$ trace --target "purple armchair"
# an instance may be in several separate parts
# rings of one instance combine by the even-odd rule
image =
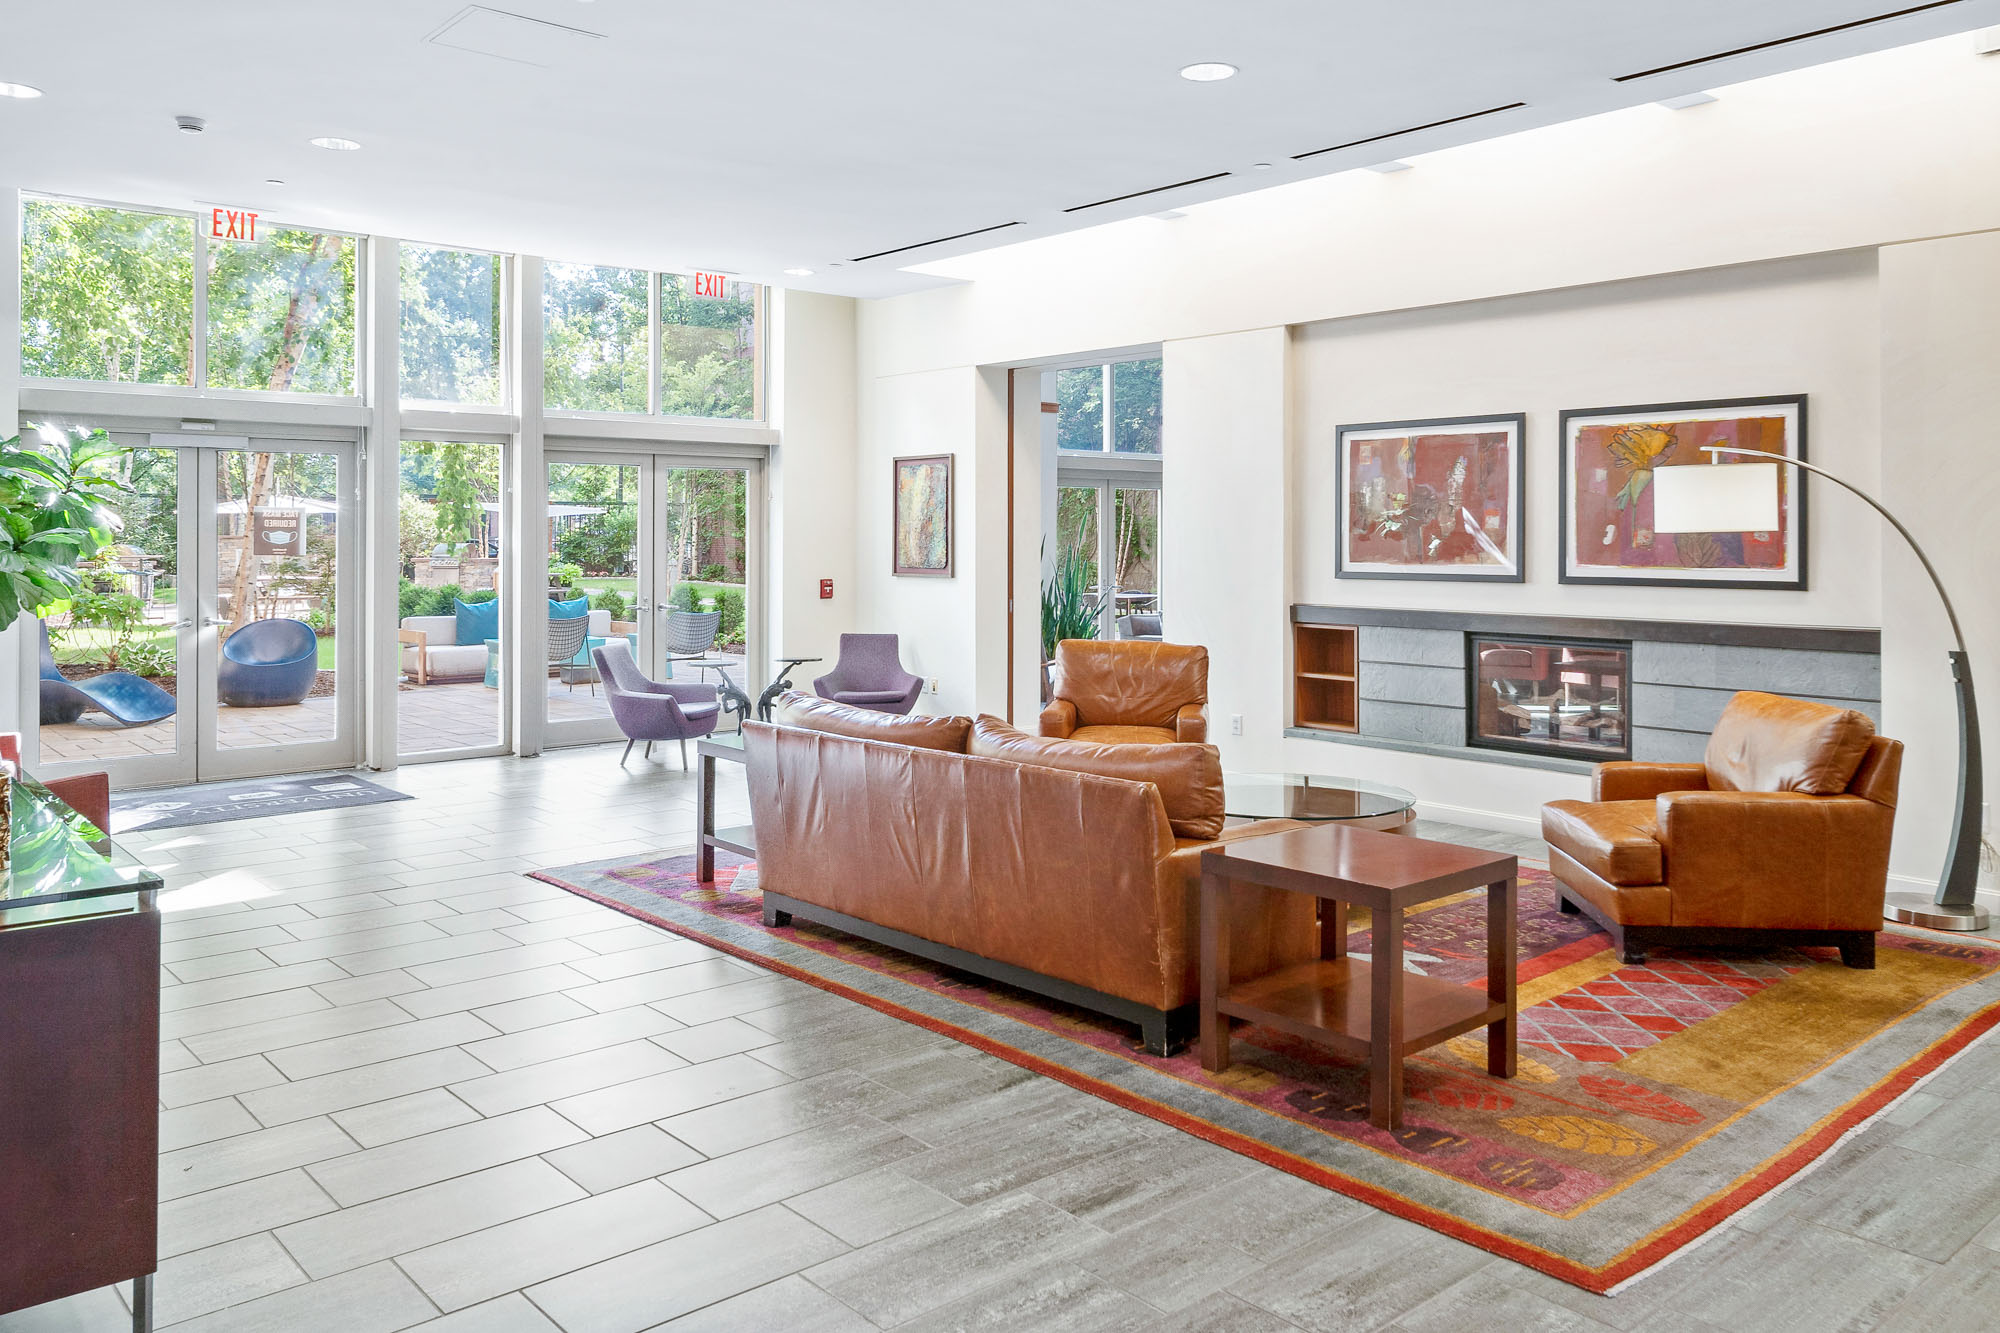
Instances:
[[[814,691],[823,698],[891,714],[909,714],[923,688],[923,679],[904,670],[899,659],[899,640],[896,634],[841,634],[839,657],[832,671],[814,680]]]
[[[629,741],[619,763],[625,764],[634,743],[645,741],[644,755],[649,758],[652,742],[673,739],[679,741],[683,768],[687,767],[685,740],[712,734],[721,715],[717,689],[714,685],[652,681],[641,673],[632,657],[629,644],[622,639],[614,639],[590,651],[605,685],[612,716]]]

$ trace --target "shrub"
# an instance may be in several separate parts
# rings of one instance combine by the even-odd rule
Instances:
[[[398,619],[402,620],[418,614],[417,608],[422,602],[427,591],[405,576],[399,580],[398,595]]]
[[[718,629],[718,642],[735,643],[743,641],[745,629],[745,599],[743,593],[730,590],[721,590],[716,594],[715,605],[721,616]]]
[[[585,576],[583,568],[578,564],[567,562],[556,562],[549,566],[549,580],[551,587],[560,587],[573,592],[580,587]]]
[[[623,597],[617,590],[605,590],[591,596],[591,609],[607,611],[614,621],[622,621],[627,617],[628,607]]]
[[[668,600],[670,607],[676,610],[693,612],[701,609],[701,590],[691,583],[682,583],[674,589]]]
[[[727,567],[720,563],[712,563],[702,567],[698,576],[704,581],[719,582],[726,580],[728,576]]]
[[[125,645],[119,655],[120,668],[145,677],[157,677],[174,674],[177,669],[177,657],[174,641],[167,637],[132,640]]]

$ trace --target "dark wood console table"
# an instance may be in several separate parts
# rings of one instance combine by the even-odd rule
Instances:
[[[1244,1019],[1369,1061],[1370,1123],[1392,1130],[1401,1124],[1404,1057],[1482,1025],[1487,1028],[1489,1073],[1501,1078],[1515,1074],[1517,859],[1513,856],[1364,829],[1324,825],[1242,840],[1202,854],[1200,1051],[1203,1068],[1217,1073],[1230,1067],[1230,1020]],[[1262,977],[1231,982],[1228,895],[1232,881],[1309,894],[1319,900],[1320,959],[1292,965]],[[1488,892],[1488,977],[1485,991],[1406,972],[1403,965],[1404,909],[1478,887]],[[1371,958],[1365,962],[1347,955],[1348,906],[1370,908]]]
[[[744,763],[742,732],[710,734],[697,742],[697,881],[710,884],[714,878],[714,852],[717,847],[753,858],[756,853],[754,827],[746,825],[717,829],[715,815],[715,766],[718,761]]]
[[[10,859],[0,878],[0,1165],[0,1315],[130,1280],[134,1333],[150,1333],[157,1249],[159,1048],[160,876],[137,863],[39,784],[23,778],[14,784]]]

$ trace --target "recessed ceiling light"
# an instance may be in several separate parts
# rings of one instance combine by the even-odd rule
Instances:
[[[29,85],[7,82],[0,82],[0,97],[24,100],[40,98],[43,94],[41,89]]]
[[[1390,160],[1384,162],[1368,164],[1365,169],[1382,174],[1389,174],[1409,170],[1413,167],[1412,163],[1400,160]]]
[[[323,136],[310,139],[312,146],[331,151],[354,151],[362,148],[360,143],[350,139],[334,136]]]
[[[265,182],[267,185],[282,186],[286,183],[284,180],[277,178],[266,178]]]
[[[1715,95],[1707,92],[1695,92],[1678,96],[1659,100],[1656,105],[1671,110],[1683,110],[1696,106],[1713,103],[1719,100]]]
[[[798,277],[813,276],[814,270],[807,267],[794,267],[783,270],[785,275]]]
[[[1264,171],[1273,169],[1274,164],[1269,162],[1257,162],[1252,164],[1253,170]]]
[[[1223,62],[1197,62],[1182,67],[1179,72],[1181,77],[1190,81],[1207,82],[1226,80],[1239,72],[1235,65]]]

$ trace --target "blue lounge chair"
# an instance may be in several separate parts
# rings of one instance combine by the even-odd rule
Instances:
[[[147,725],[175,715],[176,697],[134,673],[118,671],[105,673],[76,683],[65,678],[54,661],[47,624],[42,621],[40,653],[40,722],[44,725],[76,722],[88,708],[97,708],[125,728]]]
[[[303,700],[315,684],[318,668],[317,634],[310,626],[296,619],[275,618],[250,622],[229,635],[222,645],[218,674],[218,696],[224,705],[235,707],[263,707],[293,705]]]

